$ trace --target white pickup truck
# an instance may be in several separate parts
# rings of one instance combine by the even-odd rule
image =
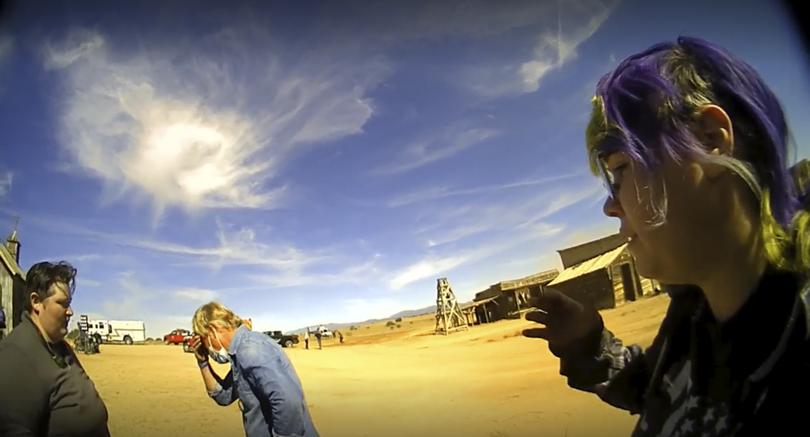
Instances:
[[[333,332],[329,330],[329,329],[322,325],[320,327],[314,328],[310,330],[311,335],[316,335],[314,334],[320,333],[321,337],[332,337],[334,336]]]

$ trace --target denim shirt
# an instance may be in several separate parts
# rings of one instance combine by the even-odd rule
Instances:
[[[228,405],[238,399],[242,402],[243,423],[247,437],[269,437],[318,436],[307,407],[301,383],[288,358],[279,345],[267,335],[240,327],[235,331],[228,349],[228,353],[231,359],[231,371],[220,383],[217,389],[208,393],[219,405]]]

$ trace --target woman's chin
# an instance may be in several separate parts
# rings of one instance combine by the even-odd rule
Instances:
[[[631,248],[629,248],[630,253],[633,257],[635,261],[635,268],[638,275],[648,279],[658,279],[655,269],[652,268],[652,266],[643,254],[638,253]]]

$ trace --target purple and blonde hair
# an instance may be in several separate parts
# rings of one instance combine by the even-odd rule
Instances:
[[[591,118],[586,131],[586,140],[592,171],[597,172],[597,161],[615,152],[623,152],[650,174],[655,174],[665,156],[678,162],[688,158],[714,162],[726,166],[745,181],[759,201],[763,240],[768,260],[780,268],[797,271],[810,269],[810,243],[806,237],[810,214],[801,210],[787,162],[789,131],[782,108],[777,98],[753,68],[724,49],[698,38],[680,37],[677,41],[657,44],[622,61],[616,69],[601,78],[596,87]],[[709,154],[693,130],[695,116],[701,107],[709,103],[722,107],[732,121],[735,142],[734,157]],[[666,192],[656,213],[665,219]]]

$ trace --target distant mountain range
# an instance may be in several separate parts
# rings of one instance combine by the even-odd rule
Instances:
[[[386,320],[416,316],[431,313],[435,313],[436,309],[436,305],[433,305],[418,309],[401,311],[385,318],[377,319],[370,319],[358,322],[342,323],[326,323],[322,325],[332,331],[344,329],[348,329],[350,326],[357,325],[367,324]],[[307,327],[303,327],[287,332],[290,333],[294,333],[301,334],[306,331]],[[320,325],[310,326],[312,328]]]

